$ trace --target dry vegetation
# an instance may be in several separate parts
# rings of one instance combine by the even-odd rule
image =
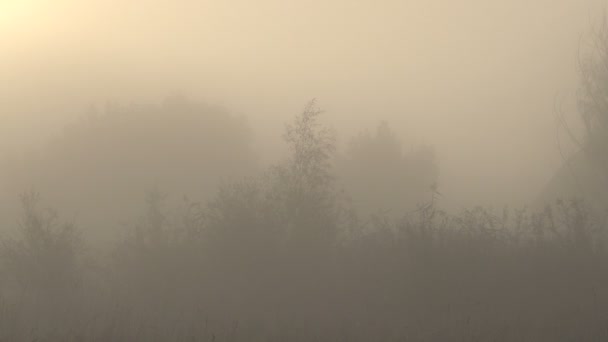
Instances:
[[[479,207],[453,216],[438,210],[436,189],[430,189],[430,199],[404,218],[394,219],[380,215],[358,215],[340,189],[332,173],[331,159],[334,149],[332,134],[318,123],[319,110],[312,102],[286,131],[285,138],[292,157],[261,175],[223,186],[209,202],[199,203],[186,200],[178,208],[168,208],[165,196],[157,191],[149,193],[146,212],[110,253],[97,255],[80,236],[78,227],[62,223],[54,212],[42,210],[37,195],[23,196],[23,216],[18,226],[20,235],[2,245],[3,296],[0,306],[0,341],[573,341],[599,341],[608,339],[608,251],[603,247],[605,222],[587,211],[581,201],[561,201],[537,214],[518,209],[497,214]]]
[[[94,222],[65,222],[54,210],[47,210],[35,192],[22,196],[22,219],[3,230],[16,233],[0,243],[0,341],[322,341],[608,341],[608,257],[606,212],[597,209],[608,202],[596,201],[592,209],[582,200],[558,200],[540,211],[509,209],[498,212],[478,206],[455,215],[442,211],[433,151],[425,147],[405,155],[388,125],[382,124],[375,135],[363,134],[355,138],[344,156],[337,156],[334,135],[318,121],[321,113],[313,100],[286,128],[284,138],[290,156],[259,174],[250,147],[250,130],[245,122],[227,116],[223,111],[175,99],[160,107],[116,109],[73,128],[37,159],[3,172],[3,176],[22,176],[26,171],[48,191],[65,195],[63,203],[96,204]],[[580,108],[587,134],[580,151],[605,182],[607,173],[608,106],[608,26],[603,26],[593,38],[595,52],[582,65]],[[150,191],[139,219],[125,230],[112,216],[134,206],[134,193],[160,180],[175,181],[173,189],[185,189],[199,185],[200,202],[186,198],[178,205],[161,191]],[[95,246],[84,232],[99,231],[115,233],[117,241],[111,248]],[[602,197],[606,188],[593,183]],[[215,192],[217,178],[226,181]],[[418,200],[415,211],[406,209]],[[89,191],[99,196],[81,197]]]

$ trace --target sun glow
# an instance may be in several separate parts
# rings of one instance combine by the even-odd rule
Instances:
[[[22,30],[27,28],[32,25],[35,20],[34,15],[41,10],[44,0],[0,0],[0,33],[6,33],[6,31]]]
[[[24,12],[26,12],[27,8],[31,6],[31,1],[15,0],[2,0],[0,3],[0,25],[4,26],[11,23],[16,20],[23,15]]]

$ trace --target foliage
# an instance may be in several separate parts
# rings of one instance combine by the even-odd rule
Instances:
[[[96,241],[111,241],[120,230],[115,229],[117,222],[123,223],[138,214],[142,195],[152,187],[179,196],[186,195],[192,198],[208,200],[222,182],[232,182],[257,171],[257,160],[252,148],[252,132],[247,121],[222,109],[175,95],[158,104],[124,105],[108,105],[76,121],[57,136],[38,153],[28,153],[6,173],[7,193],[19,193],[26,189],[33,188],[54,200],[54,207],[66,215],[77,216],[87,234],[95,234]]]
[[[22,196],[23,213],[19,226],[19,237],[15,239],[8,239],[3,241],[1,252],[2,258],[7,274],[16,280],[21,290],[37,293],[49,291],[55,295],[75,290],[80,284],[83,274],[83,248],[79,233],[71,223],[59,223],[57,214],[51,210],[41,210],[39,206],[39,196],[34,193],[29,193]]]
[[[320,112],[312,101],[286,130],[285,139],[291,149],[290,157],[261,176],[224,184],[210,201],[199,204],[186,199],[179,208],[171,210],[164,194],[155,190],[148,195],[143,215],[118,245],[110,260],[100,259],[104,267],[84,270],[97,275],[95,279],[66,276],[80,274],[79,240],[72,226],[56,224],[56,216],[38,209],[36,195],[25,196],[20,239],[4,242],[2,266],[19,281],[20,289],[37,288],[0,305],[0,340],[203,341],[469,341],[490,340],[513,341],[593,341],[606,339],[605,318],[608,313],[608,281],[605,219],[593,215],[581,201],[560,201],[540,212],[506,209],[499,213],[478,206],[453,215],[438,208],[436,187],[432,187],[431,199],[398,220],[380,212],[363,221],[348,215],[348,202],[337,192],[330,161],[334,151],[332,134],[318,122]],[[74,306],[48,289],[75,290],[74,283],[86,290],[80,305]],[[395,148],[387,160],[400,161],[397,145],[384,128],[378,133],[383,142]],[[59,298],[49,307],[29,298]],[[341,232],[348,232],[348,239],[341,239]]]

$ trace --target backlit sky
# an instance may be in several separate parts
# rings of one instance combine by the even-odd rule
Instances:
[[[0,153],[12,152],[40,143],[91,104],[114,102],[155,102],[176,91],[207,101],[221,104],[238,114],[247,116],[256,132],[260,153],[270,161],[281,151],[279,142],[282,126],[313,96],[327,111],[327,121],[337,129],[342,142],[359,130],[372,127],[386,119],[408,144],[428,143],[436,147],[440,163],[442,192],[447,205],[523,203],[533,198],[562,161],[556,146],[554,102],[563,98],[574,126],[577,118],[571,105],[578,80],[576,59],[580,37],[601,19],[606,2],[597,0],[358,0],[310,0],[306,1],[252,0],[0,0]]]

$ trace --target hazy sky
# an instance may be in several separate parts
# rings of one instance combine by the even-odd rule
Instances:
[[[337,128],[342,140],[363,128],[373,128],[380,120],[388,120],[406,142],[435,144],[439,158],[441,187],[447,205],[494,204],[532,199],[561,163],[555,139],[554,101],[564,96],[570,104],[578,82],[576,58],[580,36],[599,20],[606,3],[598,0],[310,0],[304,1],[254,0],[0,0],[0,154],[43,140],[91,104],[109,101],[127,102],[158,101],[175,90],[203,100],[222,104],[238,114],[246,115],[255,129],[259,146],[268,157],[275,154],[283,125],[314,96],[327,111],[328,121]]]

